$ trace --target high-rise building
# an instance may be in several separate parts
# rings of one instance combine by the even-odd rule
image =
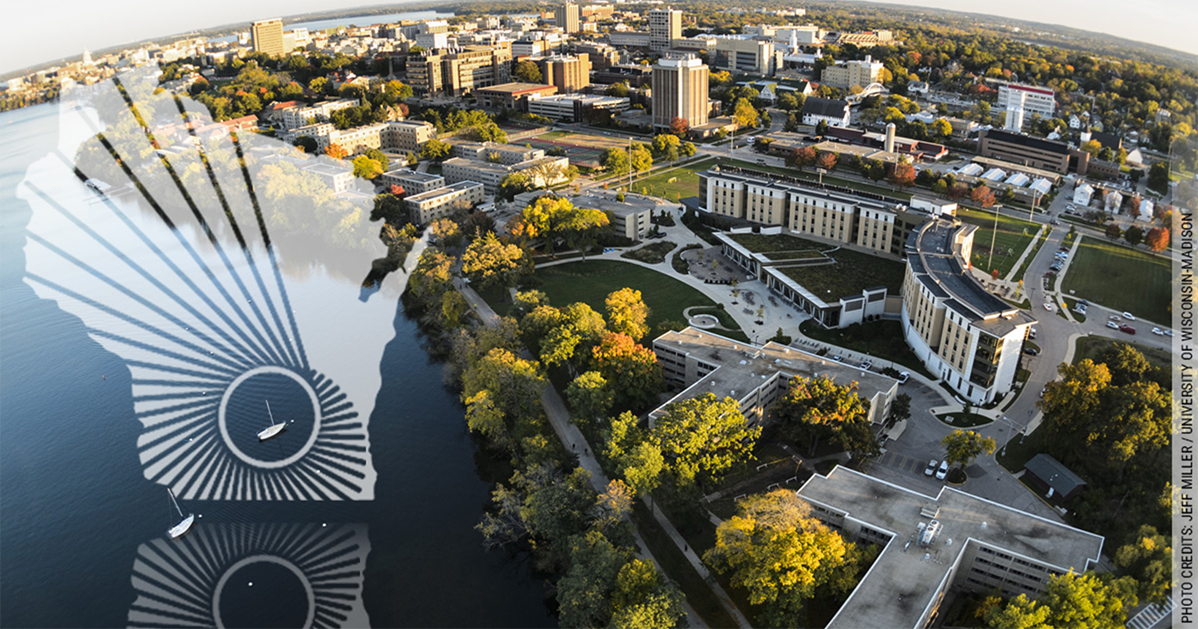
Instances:
[[[407,60],[407,70],[409,83],[416,94],[423,95],[447,94],[453,96],[459,96],[481,88],[510,82],[512,59],[510,49],[499,47],[472,46],[456,52],[440,50],[416,56],[410,56]]]
[[[282,20],[277,18],[268,20],[255,21],[252,26],[252,44],[254,52],[275,55],[284,55],[283,29]]]
[[[999,83],[996,107],[1005,111],[1013,102],[1018,104],[1026,114],[1040,114],[1045,120],[1054,116],[1056,107],[1054,90],[1050,88],[1032,86],[1014,83]]]
[[[694,54],[667,54],[653,66],[651,79],[652,85],[653,125],[658,128],[669,127],[672,120],[676,117],[684,118],[691,128],[707,124],[709,108],[708,93],[709,69]]]
[[[536,60],[541,69],[545,84],[557,86],[559,93],[569,93],[578,92],[590,85],[590,74],[591,66],[588,53],[581,53],[575,56],[556,55]]]
[[[654,9],[649,11],[649,22],[650,48],[655,51],[666,51],[670,49],[671,43],[674,39],[680,39],[682,35],[682,11],[670,9]]]
[[[567,1],[567,3],[555,9],[555,24],[569,34],[573,34],[581,30],[580,7],[576,4]]]

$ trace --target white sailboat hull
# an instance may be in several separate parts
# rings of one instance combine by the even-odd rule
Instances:
[[[260,442],[268,440],[278,436],[280,434],[286,430],[286,424],[272,424],[271,426],[257,433],[257,436]]]
[[[173,539],[178,539],[187,533],[193,525],[195,520],[194,514],[190,514],[177,524],[169,529],[168,532],[169,536]]]

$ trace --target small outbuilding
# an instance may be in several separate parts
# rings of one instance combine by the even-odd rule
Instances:
[[[1071,498],[1081,491],[1087,483],[1051,455],[1040,453],[1031,459],[1025,466],[1025,476],[1034,484],[1038,486],[1048,493],[1050,497],[1058,496],[1062,501]]]

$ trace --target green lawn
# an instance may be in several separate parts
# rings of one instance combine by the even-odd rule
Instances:
[[[835,248],[835,245],[826,244],[787,234],[765,234],[740,233],[736,234],[729,234],[729,237],[749,250],[754,253],[763,253],[770,254],[779,252],[816,251]]]
[[[678,201],[679,199],[698,195],[699,179],[697,173],[706,170],[715,165],[715,161],[711,159],[701,159],[673,169],[634,181],[632,185],[633,192],[646,194],[659,197],[671,201]]]
[[[960,209],[956,214],[962,221],[979,226],[974,237],[972,264],[988,273],[997,268],[1001,277],[1005,277],[1011,270],[1021,254],[1028,246],[1040,228],[1038,224],[1021,219],[999,214],[997,221],[997,233],[995,229],[995,213],[974,210]],[[993,241],[993,260],[990,254]]]
[[[1012,279],[1016,282],[1022,281],[1025,277],[1026,271],[1052,232],[1052,227],[1047,228],[1037,240],[1032,251],[1027,255],[1018,272]]]
[[[801,332],[812,339],[866,354],[903,365],[912,370],[933,378],[905,341],[900,321],[885,320],[852,325],[842,329],[829,330],[823,328],[810,319],[802,323],[800,327]]]
[[[604,260],[590,260],[537,269],[534,275],[538,289],[544,291],[553,305],[561,307],[580,301],[586,303],[598,312],[605,312],[605,298],[611,292],[627,287],[641,291],[643,300],[651,310],[648,323],[650,330],[663,321],[687,321],[682,311],[691,306],[715,306],[715,302],[693,288],[668,275],[629,263]]]
[[[899,295],[905,272],[905,265],[900,262],[841,248],[826,255],[835,260],[835,264],[815,264],[806,266],[774,267],[826,302],[832,303],[843,297],[858,295],[866,288],[885,286],[890,295]]]
[[[1077,250],[1076,257],[1071,261],[1062,285],[1065,292],[1118,311],[1127,311],[1161,325],[1168,325],[1171,320],[1169,309],[1171,297],[1171,265],[1169,259],[1152,255],[1146,252],[1104,242],[1086,237]]]

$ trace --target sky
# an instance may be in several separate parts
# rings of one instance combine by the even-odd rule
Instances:
[[[42,1],[16,0],[6,7],[7,18],[0,27],[0,75],[58,58],[80,55],[84,49],[97,50],[142,40],[240,22],[367,5],[395,4],[395,0],[335,2],[320,0],[206,0],[199,11],[191,3],[185,11],[163,1],[161,11],[147,11],[145,0],[70,0]],[[1194,28],[1198,23],[1198,2],[1187,0],[1007,0],[982,4],[974,0],[875,0],[882,2],[982,13],[1069,26],[1156,44],[1198,55],[1198,41]]]

